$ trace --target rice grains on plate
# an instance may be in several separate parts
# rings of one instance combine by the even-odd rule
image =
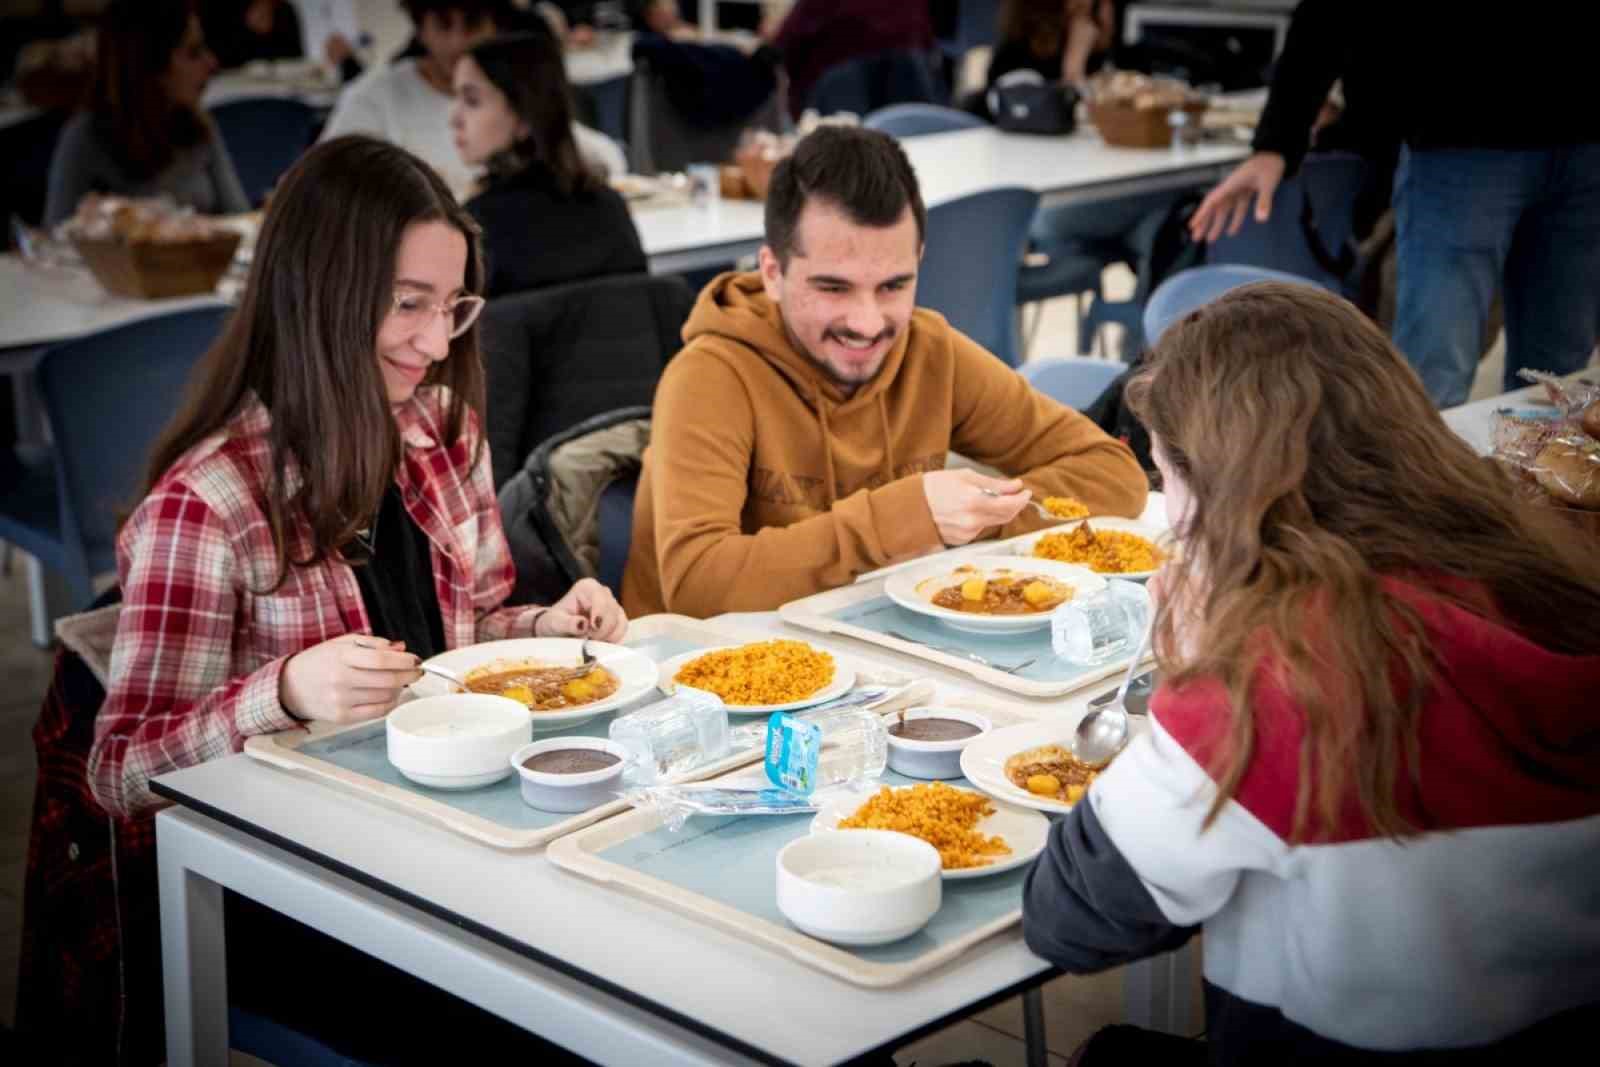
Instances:
[[[985,835],[974,829],[980,819],[994,813],[995,809],[988,797],[972,791],[957,789],[941,782],[931,782],[898,789],[885,785],[852,814],[838,823],[840,829],[875,829],[896,831],[918,837],[939,850],[945,871],[986,866],[998,857],[1011,854],[1011,849],[1002,837]]]
[[[1161,564],[1163,556],[1157,546],[1147,539],[1131,532],[1114,530],[1094,530],[1087,521],[1070,532],[1045,534],[1036,541],[1032,553],[1033,557],[1086,566],[1098,573],[1141,573],[1154,570]]]
[[[807,697],[830,684],[835,676],[834,657],[801,641],[778,639],[710,652],[689,661],[674,676],[675,683],[715,693],[728,705],[741,706],[786,704]]]

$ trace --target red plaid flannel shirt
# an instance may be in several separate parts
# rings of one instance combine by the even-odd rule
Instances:
[[[94,797],[108,812],[125,816],[158,803],[149,786],[150,777],[239,751],[247,737],[296,727],[279,701],[279,674],[290,655],[350,632],[371,632],[353,568],[338,559],[291,569],[282,587],[260,596],[275,576],[277,561],[262,503],[271,457],[268,411],[255,402],[230,422],[225,431],[196,446],[169,469],[124,525],[117,542],[118,569],[124,601],[112,656],[109,692],[97,722],[87,770]],[[424,388],[396,412],[405,452],[396,478],[406,509],[430,542],[432,566],[447,646],[454,648],[489,639],[531,634],[534,608],[500,608],[516,578],[494,493],[488,448],[471,464],[480,432],[475,420],[452,448],[439,444],[448,398],[442,387]],[[311,532],[300,523],[287,532],[291,552],[304,559]],[[298,474],[286,474],[285,492],[295,491]]]

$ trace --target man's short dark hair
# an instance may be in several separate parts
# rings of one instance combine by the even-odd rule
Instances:
[[[914,171],[900,143],[883,133],[858,127],[825,125],[800,140],[790,156],[780,161],[771,175],[765,206],[765,242],[785,268],[795,249],[796,231],[801,213],[809,199],[820,198],[837,205],[858,226],[887,227],[897,222],[909,206],[915,219],[919,246],[923,243],[926,229],[926,211]]]

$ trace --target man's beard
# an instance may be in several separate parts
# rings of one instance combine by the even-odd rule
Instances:
[[[829,380],[850,394],[877,376],[886,361],[886,357],[863,378],[850,378],[841,374],[826,360],[810,349],[784,321],[785,332],[791,345],[822,371]],[[824,339],[841,338],[852,340],[863,340],[860,334],[829,329],[824,334]],[[892,326],[888,326],[871,343],[893,339],[897,330]]]

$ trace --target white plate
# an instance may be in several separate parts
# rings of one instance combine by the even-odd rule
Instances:
[[[990,864],[980,867],[942,871],[944,880],[962,880],[987,876],[1014,869],[1032,861],[1043,849],[1046,843],[1050,824],[1048,819],[1036,812],[997,802],[994,812],[980,820],[975,829],[983,834],[1001,836],[1012,849],[1011,855],[1000,857]],[[841,792],[828,798],[814,818],[810,828],[813,833],[837,828],[839,822],[851,815],[881,787],[875,787],[870,790]],[[896,789],[908,789],[912,786],[901,786]]]
[[[619,689],[608,698],[567,710],[531,713],[534,732],[544,732],[585,722],[603,713],[631,703],[655,688],[658,676],[656,664],[642,653],[619,645],[592,641],[589,648],[599,662],[619,678]],[[463,677],[475,669],[500,661],[512,663],[530,660],[553,666],[577,666],[581,661],[581,638],[523,638],[481,643],[442,654],[426,661]],[[427,674],[408,688],[418,696],[432,696],[452,692],[452,686],[442,678]]]
[[[843,695],[854,686],[856,678],[855,671],[843,664],[834,653],[834,677],[829,684],[802,699],[782,704],[756,705],[742,705],[726,704],[730,714],[763,714],[804,709]],[[728,645],[682,654],[662,662],[660,666],[659,685],[661,690],[669,695],[676,689],[675,676],[684,665],[700,656],[719,651],[726,651],[742,647],[742,645]]]
[[[1057,744],[1070,749],[1073,732],[1086,709],[1081,705],[1067,713],[1045,720],[1023,723],[993,731],[975,738],[961,753],[960,768],[967,780],[999,801],[1054,814],[1069,812],[1074,805],[1033,794],[1013,784],[1005,774],[1005,762],[1017,753],[1043,745]],[[1148,729],[1147,717],[1130,715],[1130,740]]]
[[[1021,557],[1032,559],[1032,553],[1035,543],[1046,534],[1071,532],[1085,521],[1090,522],[1093,528],[1132,533],[1154,542],[1166,555],[1172,552],[1172,538],[1170,528],[1132,519],[1107,517],[1082,520],[1059,524],[1049,529],[1011,539],[1004,543],[1005,550]],[[1095,572],[1106,578],[1117,578],[1138,581],[1148,579],[1156,570],[1147,571],[1119,573]]]
[[[1049,627],[1051,612],[1017,616],[989,616],[955,611],[934,606],[918,587],[926,581],[952,576],[957,566],[972,566],[987,575],[1000,568],[1052,577],[1073,587],[1077,596],[1089,596],[1105,588],[1105,579],[1084,567],[1043,560],[1021,560],[1015,555],[995,554],[969,557],[956,561],[945,560],[925,567],[900,572],[890,576],[884,583],[884,594],[903,608],[936,619],[954,629],[983,634],[1016,633]]]

